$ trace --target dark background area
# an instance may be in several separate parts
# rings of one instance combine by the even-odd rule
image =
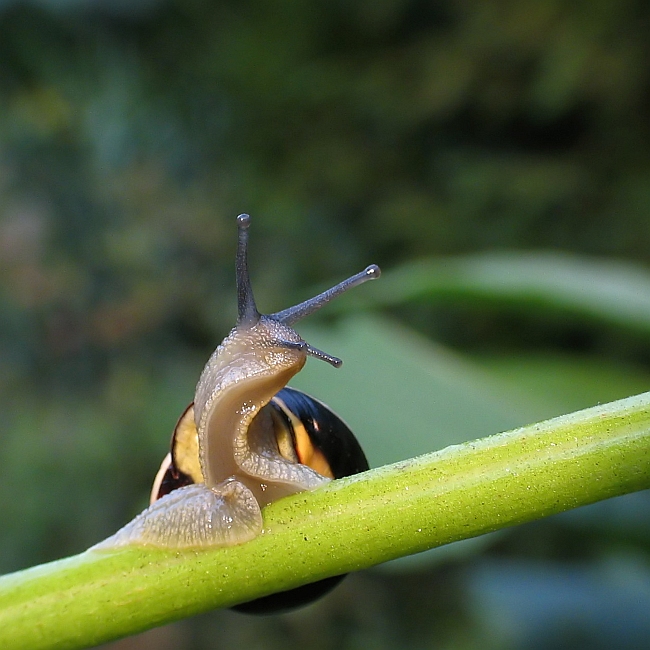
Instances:
[[[375,463],[396,460],[389,441],[410,454],[646,390],[650,382],[650,320],[637,305],[650,299],[650,4],[638,1],[336,1],[223,2],[154,0],[0,0],[0,459],[4,488],[0,503],[0,570],[5,573],[81,551],[113,532],[142,507],[176,419],[190,400],[202,364],[235,321],[234,262],[236,214],[252,214],[251,269],[258,302],[265,312],[280,309],[376,261],[397,293],[381,305],[382,281],[315,320],[314,332],[358,374],[359,393],[336,396],[338,373],[310,367],[305,387],[329,402],[353,425]],[[290,615],[260,619],[219,611],[119,642],[113,650],[135,648],[379,648],[647,648],[650,644],[650,506],[647,493],[638,493],[351,577],[322,603]],[[441,277],[436,288],[411,297],[413,261],[456,264],[465,271],[488,254],[503,277],[520,278],[503,262],[514,253],[541,283],[554,274],[594,296],[595,311],[575,313],[552,286],[545,301],[527,290],[506,299],[495,284],[478,294]],[[631,311],[619,310],[604,293],[618,277],[609,262],[624,263],[626,295]],[[526,255],[551,252],[539,273]],[[446,406],[453,413],[437,427],[427,425]],[[362,385],[371,369],[374,386]]]

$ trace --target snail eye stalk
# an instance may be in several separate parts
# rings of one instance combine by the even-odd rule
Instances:
[[[260,314],[256,306],[251,284],[248,266],[248,230],[250,226],[250,216],[247,214],[242,214],[237,217],[238,233],[238,244],[236,260],[237,301],[238,305],[238,325],[251,326],[258,322],[260,318]]]
[[[351,289],[368,281],[379,278],[381,274],[380,268],[376,265],[371,265],[359,273],[356,274],[316,296],[290,308],[274,313],[270,317],[284,324],[289,326],[319,310],[325,305],[335,298]]]

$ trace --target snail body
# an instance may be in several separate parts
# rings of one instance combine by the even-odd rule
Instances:
[[[178,548],[230,546],[251,540],[262,532],[262,507],[285,496],[317,487],[331,480],[369,469],[366,458],[349,428],[323,404],[313,398],[286,386],[289,380],[302,369],[309,355],[339,367],[342,361],[307,344],[292,327],[295,322],[319,309],[341,293],[368,280],[379,277],[379,268],[374,265],[313,298],[288,309],[269,315],[259,314],[255,303],[249,278],[247,258],[249,215],[239,215],[238,220],[238,244],[236,264],[238,307],[237,324],[210,357],[199,378],[193,402],[180,418],[173,435],[171,450],[163,462],[153,485],[150,506],[111,537],[97,545],[93,549],[138,545]],[[321,589],[338,579],[334,578],[286,592],[295,596],[303,590],[308,596],[322,583]],[[272,596],[252,602],[264,605]]]

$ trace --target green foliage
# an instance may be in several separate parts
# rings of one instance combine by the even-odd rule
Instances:
[[[650,140],[648,136],[648,6],[634,2],[458,2],[226,2],[151,0],[136,3],[16,0],[0,4],[0,462],[6,487],[0,506],[0,571],[10,571],[78,552],[110,533],[141,509],[176,418],[188,401],[205,358],[234,322],[234,215],[245,210],[254,216],[251,263],[257,300],[269,312],[306,296],[311,289],[377,261],[386,276],[328,311],[334,322],[306,323],[304,336],[346,360],[341,372],[309,364],[297,383],[331,405],[352,424],[375,465],[642,391],[649,385]],[[251,623],[246,633],[225,613],[171,629],[154,646],[210,648],[217,628],[224,645],[290,649],[320,642],[322,648],[373,647],[486,647],[488,637],[500,648],[543,644],[533,630],[550,630],[560,618],[599,643],[612,638],[600,615],[534,617],[581,596],[552,597],[508,627],[531,589],[485,618],[488,588],[472,581],[497,557],[561,571],[576,558],[602,579],[602,594],[633,583],[622,573],[612,583],[606,568],[648,552],[647,494],[586,515],[571,515],[453,550],[456,564],[435,565],[435,552],[414,575],[355,575],[323,605],[293,618]],[[618,626],[611,647],[635,647]],[[566,594],[566,579],[540,593]],[[518,584],[514,573],[498,568],[510,585]],[[351,317],[361,307],[374,313]]]

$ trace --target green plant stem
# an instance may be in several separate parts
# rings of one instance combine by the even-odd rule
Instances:
[[[650,487],[650,392],[637,396],[454,447],[335,482],[317,491],[295,495],[265,508],[265,533],[245,545],[223,549],[182,551],[134,548],[111,552],[92,551],[0,578],[0,648],[83,648],[207,610],[230,605],[332,575],[365,568],[387,560],[520,523],[621,494]]]

